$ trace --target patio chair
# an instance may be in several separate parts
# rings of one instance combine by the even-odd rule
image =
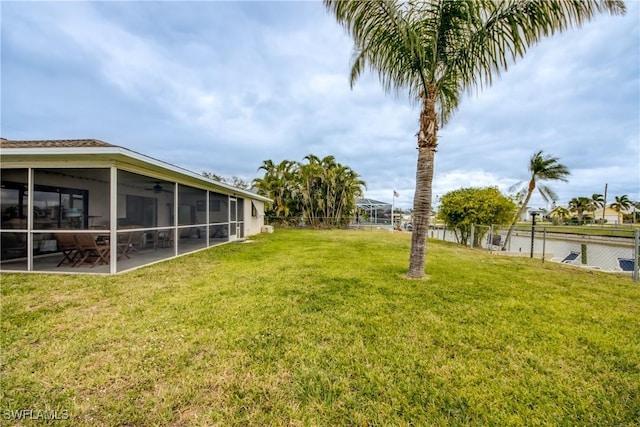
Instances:
[[[130,253],[146,248],[147,244],[147,232],[138,230],[138,231],[122,231],[118,233],[118,249],[119,257],[124,254],[129,258]],[[121,229],[138,228],[142,226],[134,225],[130,226],[121,227]]]
[[[110,245],[99,245],[94,235],[82,233],[73,235],[76,243],[76,247],[80,255],[78,260],[74,263],[74,268],[84,263],[90,263],[92,267],[94,267],[99,264],[109,264],[109,257]]]
[[[135,250],[136,250],[132,243],[133,237],[134,232],[127,232],[125,233],[118,233],[118,241],[117,245],[118,255],[119,260],[123,255],[128,259],[130,258],[129,254]]]
[[[80,253],[77,250],[75,239],[73,234],[54,233],[54,237],[57,242],[58,249],[62,252],[63,256],[62,260],[58,263],[57,267],[67,263],[73,267]]]
[[[632,258],[617,258],[617,260],[620,271],[625,272],[633,272],[634,270],[635,264],[635,260]]]
[[[157,246],[162,248],[166,248],[174,246],[173,245],[174,240],[173,237],[173,231],[171,230],[161,230],[163,231],[158,231],[157,236]]]

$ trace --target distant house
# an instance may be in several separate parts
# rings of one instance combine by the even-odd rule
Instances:
[[[0,142],[1,170],[0,210],[2,217],[0,231],[2,239],[0,271],[94,272],[112,274],[259,233],[264,225],[264,203],[271,200],[246,190],[240,189],[129,150],[97,140],[12,141],[2,138]]]
[[[528,207],[520,214],[519,221],[524,222],[531,222],[532,220],[532,212],[536,212],[536,220],[538,221],[545,217],[549,213],[544,209],[536,209]]]
[[[623,214],[615,211],[614,209],[608,207],[604,209],[604,218],[607,224],[619,225],[623,224]],[[595,210],[594,214],[594,220],[597,221],[601,220],[603,217],[603,209],[602,208]]]
[[[357,213],[353,223],[355,225],[384,225],[391,226],[391,214],[392,204],[386,202],[365,198],[357,198],[356,201]]]

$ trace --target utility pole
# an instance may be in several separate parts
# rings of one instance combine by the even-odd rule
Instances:
[[[601,225],[604,225],[606,208],[607,206],[607,195],[608,183],[605,183],[604,200],[603,211],[602,216],[602,220]]]

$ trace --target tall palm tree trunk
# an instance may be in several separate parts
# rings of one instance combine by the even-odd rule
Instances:
[[[432,198],[432,184],[434,172],[434,164],[437,141],[438,122],[435,106],[435,86],[430,84],[426,97],[423,96],[423,104],[420,119],[418,137],[418,153],[416,179],[416,188],[414,198],[414,216],[409,269],[407,276],[411,278],[423,278],[427,246],[426,241],[427,237]]]
[[[516,213],[513,219],[502,247],[502,250],[505,251],[509,243],[512,233],[517,222],[526,208],[531,198],[536,186],[535,179],[532,178],[529,183],[528,188],[527,194],[524,201]]]

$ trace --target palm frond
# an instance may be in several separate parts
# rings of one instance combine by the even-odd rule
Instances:
[[[352,87],[365,70],[370,70],[377,75],[385,92],[394,94],[407,93],[412,102],[418,102],[427,92],[428,85],[434,82],[433,77],[435,66],[432,56],[434,51],[432,34],[437,32],[436,22],[441,9],[441,2],[406,3],[399,1],[384,0],[358,1],[335,1],[329,0],[324,2],[327,9],[335,15],[337,20],[353,38],[354,44],[350,82]],[[447,113],[441,116],[446,118],[459,102],[460,89],[454,80],[440,85],[441,93],[439,111]]]
[[[558,199],[558,197],[554,190],[547,186],[542,184],[538,184],[537,187],[539,193],[545,202],[549,202],[550,201],[556,202]]]
[[[543,151],[541,150],[531,157],[529,164],[529,170],[531,174],[531,178],[537,181],[541,181],[548,180],[568,182],[567,176],[569,176],[570,172],[567,167],[559,162],[559,158],[549,155],[543,155]]]
[[[463,92],[475,88],[479,89],[491,84],[492,79],[543,37],[584,23],[598,13],[624,14],[626,9],[622,0],[429,0],[417,1],[385,0],[324,0],[325,6],[354,40],[354,48],[350,81],[352,87],[367,68],[377,74],[385,91],[397,95],[406,92],[413,103],[419,101],[431,84],[435,85],[435,94],[440,123],[444,126],[458,106]]]
[[[482,88],[491,84],[494,76],[498,76],[502,70],[506,70],[511,63],[525,54],[528,48],[534,45],[543,38],[573,27],[578,27],[595,16],[597,13],[608,12],[613,15],[624,14],[627,10],[622,0],[507,0],[501,1],[477,0],[475,4],[482,19],[481,25],[477,25],[466,41],[462,44],[450,64],[458,69],[466,89]]]
[[[523,181],[518,181],[518,182],[514,184],[508,188],[508,192],[511,193],[517,190],[520,191],[521,191],[523,183]]]

